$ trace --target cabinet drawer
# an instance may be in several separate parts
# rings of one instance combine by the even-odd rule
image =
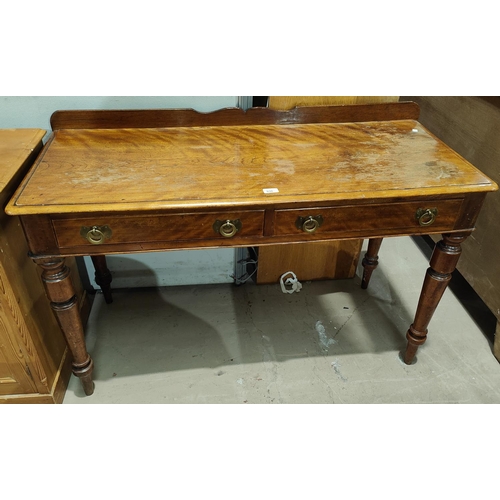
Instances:
[[[170,242],[188,240],[219,239],[224,240],[228,239],[237,240],[248,237],[263,236],[264,211],[242,211],[238,212],[191,213],[187,214],[120,216],[97,216],[89,218],[63,219],[54,219],[52,222],[60,249],[85,245],[107,244]],[[215,221],[219,221],[218,233],[214,227]],[[232,221],[222,228],[226,221]],[[95,227],[95,232],[88,234]]]
[[[442,200],[434,202],[411,202],[386,204],[377,204],[303,209],[277,210],[275,221],[275,235],[290,235],[310,232],[311,236],[327,235],[334,237],[332,233],[345,236],[355,235],[361,232],[381,230],[387,234],[392,234],[400,231],[404,233],[423,233],[453,230],[463,200],[459,199],[452,200]],[[421,225],[417,216],[418,210],[422,214]],[[435,210],[435,219],[433,220],[432,214]],[[317,222],[309,220],[310,217],[314,218]],[[434,211],[424,213],[428,209]],[[302,227],[306,222],[306,228]]]

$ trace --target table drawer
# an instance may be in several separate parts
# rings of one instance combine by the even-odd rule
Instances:
[[[386,204],[376,204],[306,209],[277,210],[275,221],[275,232],[276,236],[309,233],[313,236],[328,235],[333,238],[332,232],[348,236],[361,232],[381,230],[388,234],[393,234],[400,230],[402,232],[423,233],[452,230],[455,224],[463,200],[459,199],[430,202],[411,202]]]
[[[88,218],[62,219],[54,219],[52,223],[60,249],[85,245],[140,243],[169,242],[173,241],[214,239],[229,240],[238,240],[248,237],[263,236],[264,211],[225,212],[160,215],[116,216],[109,217],[99,216]]]

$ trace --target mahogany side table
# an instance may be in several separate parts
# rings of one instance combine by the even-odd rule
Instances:
[[[105,263],[106,254],[216,247],[230,247],[369,238],[362,283],[365,288],[376,265],[383,237],[425,234],[443,234],[431,258],[413,323],[409,326],[404,361],[409,364],[426,339],[428,325],[460,256],[462,242],[471,232],[487,193],[498,189],[496,184],[430,133],[418,121],[419,107],[413,102],[387,104],[299,108],[282,112],[259,107],[245,112],[236,108],[205,114],[185,110],[60,111],[52,116],[53,135],[6,208],[7,214],[20,216],[32,257],[41,268],[46,291],[73,355],[73,373],[80,378],[87,395],[94,391],[92,377],[93,361],[87,351],[74,289],[64,257],[92,255],[106,300],[111,300],[110,282]]]

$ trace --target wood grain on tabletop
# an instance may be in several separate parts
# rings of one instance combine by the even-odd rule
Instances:
[[[344,279],[354,277],[363,240],[353,241],[342,241],[317,242],[287,245],[286,251],[279,245],[264,246],[259,248],[259,264],[256,277],[257,283],[268,283],[277,282],[282,274],[292,268],[302,280],[314,279]],[[382,103],[395,103],[399,100],[399,96],[274,96],[269,96],[267,104],[269,108],[279,110],[288,110],[298,106],[318,106],[323,105],[342,109],[347,105],[358,105]],[[405,118],[419,119],[418,111],[414,116],[406,116]]]
[[[321,202],[406,195],[439,194],[495,190],[490,180],[446,146],[432,137],[423,127],[413,120],[341,124],[316,124],[277,126],[204,127],[160,129],[60,130],[38,164],[36,169],[7,210],[11,214],[50,213],[69,213],[83,211],[89,206],[94,211],[117,210],[134,210],[222,206],[226,204],[246,206],[305,201]],[[279,189],[278,193],[264,194],[263,189]]]

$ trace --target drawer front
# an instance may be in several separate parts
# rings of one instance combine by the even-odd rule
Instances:
[[[356,235],[361,232],[382,230],[390,234],[400,232],[405,233],[424,233],[452,230],[459,214],[462,200],[445,200],[433,202],[416,202],[394,203],[388,205],[380,204],[304,209],[277,210],[275,221],[275,235],[289,235],[308,234],[319,237],[324,236],[334,237],[334,233],[343,236]]]
[[[242,211],[226,213],[202,213],[159,215],[119,216],[106,217],[97,216],[89,218],[67,219],[54,219],[52,223],[60,248],[67,248],[85,245],[92,246],[102,244],[110,245],[117,244],[166,242],[209,239],[214,240],[239,240],[249,237],[257,237],[263,234],[264,211]]]

